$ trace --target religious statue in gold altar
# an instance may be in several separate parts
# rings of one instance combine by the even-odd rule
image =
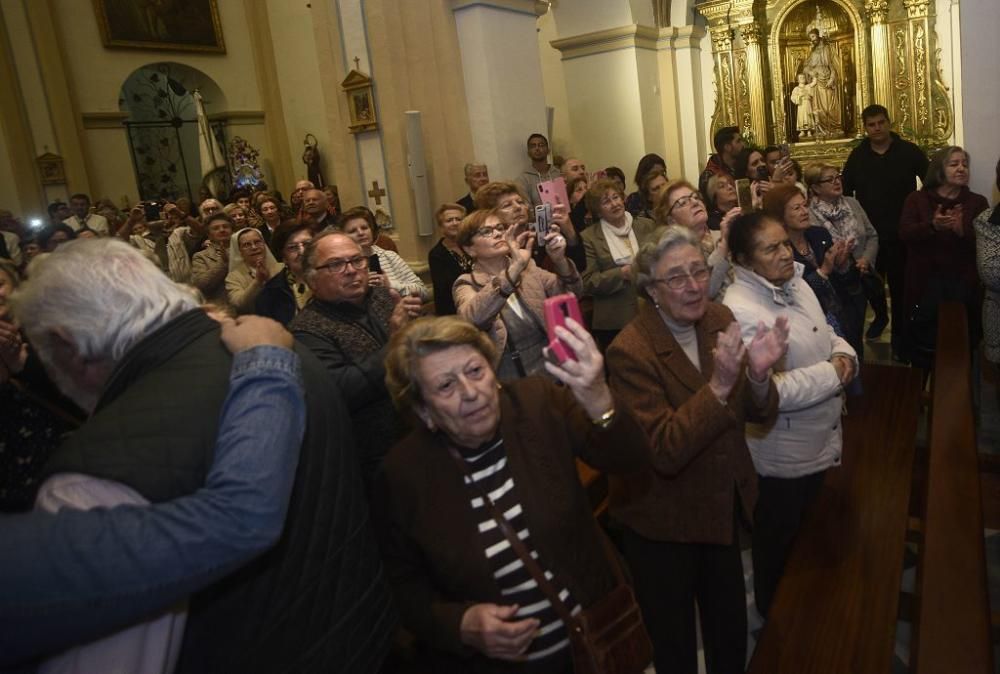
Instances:
[[[694,8],[708,20],[715,65],[716,104],[711,131],[735,124],[753,144],[789,143],[796,159],[843,160],[863,131],[861,109],[874,102],[887,106],[900,133],[929,145],[947,145],[952,132],[953,105],[936,57],[935,0],[699,0]]]

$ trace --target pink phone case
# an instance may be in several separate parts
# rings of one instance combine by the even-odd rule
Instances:
[[[555,326],[565,326],[565,319],[569,317],[574,319],[577,323],[584,325],[577,297],[571,293],[567,293],[546,299],[544,303],[544,312],[550,351],[556,358],[560,364],[568,360],[578,360],[575,352],[564,342],[555,335]]]
[[[542,203],[546,204],[557,205],[565,205],[568,209],[569,201],[566,186],[564,178],[560,177],[552,180],[539,183],[537,187]]]

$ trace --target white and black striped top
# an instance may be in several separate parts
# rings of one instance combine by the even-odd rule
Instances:
[[[564,624],[498,527],[488,508],[466,477],[466,484],[472,507],[477,518],[480,541],[504,600],[503,605],[518,604],[517,619],[536,618],[540,624],[537,634],[525,654],[528,661],[539,661],[562,651],[570,645]],[[460,450],[469,467],[469,474],[478,487],[487,493],[522,541],[532,557],[537,560],[539,556],[533,547],[521,505],[517,498],[512,475],[508,467],[502,437],[485,446],[476,450]],[[581,610],[566,588],[553,579],[553,574],[543,567],[546,578],[559,590],[559,596],[574,615]]]

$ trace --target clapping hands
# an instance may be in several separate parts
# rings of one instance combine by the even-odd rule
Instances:
[[[749,375],[753,380],[761,381],[766,377],[769,370],[779,361],[786,351],[789,334],[789,324],[786,316],[778,316],[773,327],[769,327],[762,322],[758,322],[757,331],[747,349]]]
[[[714,361],[714,370],[709,385],[716,397],[721,401],[727,399],[738,379],[746,349],[742,340],[739,323],[732,321],[724,332],[719,333],[713,353]]]

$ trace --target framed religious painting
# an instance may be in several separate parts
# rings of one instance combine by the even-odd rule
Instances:
[[[378,125],[376,109],[373,94],[372,79],[356,70],[352,70],[347,77],[341,84],[347,98],[349,115],[349,124],[348,129],[352,134],[376,129]]]
[[[184,0],[180,2],[137,2],[133,0],[93,0],[104,47],[121,48],[226,53],[218,11],[217,0]]]

